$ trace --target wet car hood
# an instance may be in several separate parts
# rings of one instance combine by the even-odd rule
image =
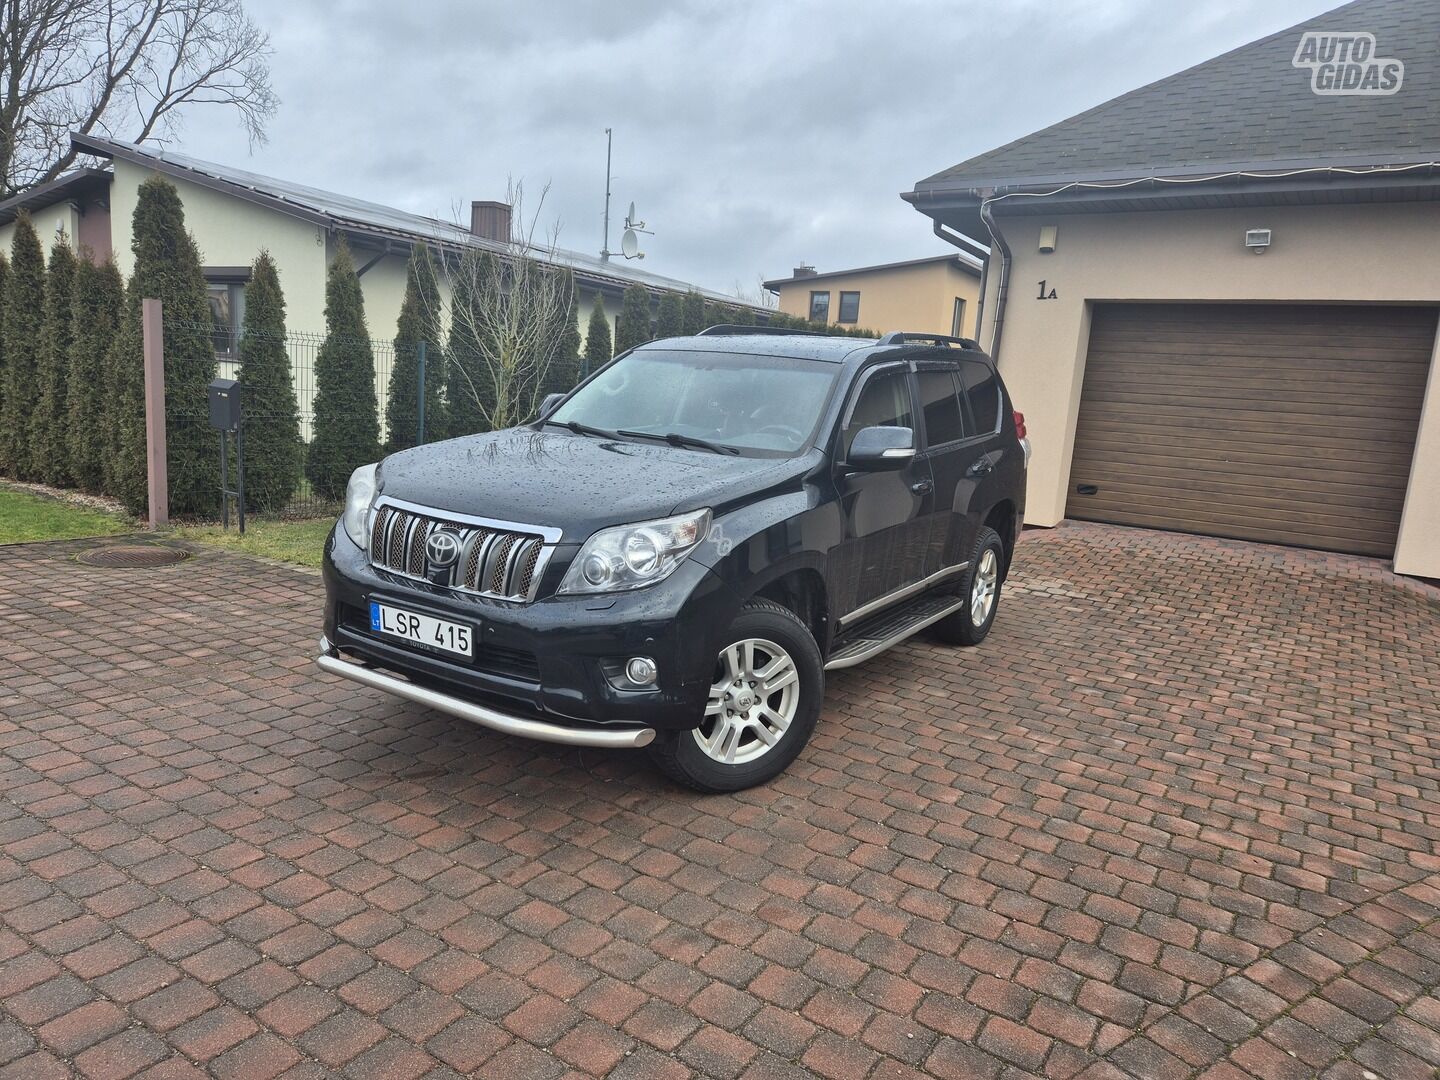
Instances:
[[[781,459],[732,456],[650,442],[604,439],[556,430],[522,427],[456,439],[403,451],[386,458],[380,470],[380,494],[438,510],[512,522],[561,528],[564,542],[579,542],[603,527],[664,517],[707,506],[718,513],[804,475],[808,468],[807,457]]]

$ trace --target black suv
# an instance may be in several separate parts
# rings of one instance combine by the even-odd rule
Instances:
[[[734,791],[775,777],[799,754],[817,722],[827,670],[855,665],[929,626],[943,642],[974,646],[989,632],[1022,519],[1028,443],[992,361],[970,340],[904,333],[862,340],[721,326],[691,337],[653,341],[618,357],[567,394],[548,397],[535,423],[406,450],[354,472],[343,516],[327,542],[323,569],[328,597],[319,664],[326,670],[502,732],[576,746],[647,747],[668,775],[699,790]]]

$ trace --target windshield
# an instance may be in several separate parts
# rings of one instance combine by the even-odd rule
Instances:
[[[547,420],[561,424],[575,423],[616,432],[679,436],[708,441],[749,453],[790,455],[809,443],[840,366],[833,363],[795,358],[707,352],[643,352],[634,353],[616,362],[574,393]]]

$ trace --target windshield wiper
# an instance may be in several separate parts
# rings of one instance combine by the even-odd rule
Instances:
[[[543,423],[563,427],[576,434],[588,435],[600,438],[611,439],[617,438],[620,433],[582,423],[578,421],[564,421],[547,420]]]
[[[698,447],[721,455],[739,455],[739,450],[735,447],[711,441],[703,438],[676,433],[663,433],[645,432],[621,429],[617,434],[628,437],[658,439],[677,447]]]

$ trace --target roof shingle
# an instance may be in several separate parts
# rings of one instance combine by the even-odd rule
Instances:
[[[1054,125],[967,160],[917,183],[916,191],[1153,175],[1223,166],[1275,163],[1396,163],[1431,160],[1440,150],[1440,111],[1433,106],[1440,93],[1440,0],[1358,0],[1118,97]],[[1323,96],[1312,92],[1310,71],[1291,65],[1302,33],[1310,31],[1371,32],[1376,36],[1376,56],[1400,58],[1405,64],[1402,88],[1392,96]]]

